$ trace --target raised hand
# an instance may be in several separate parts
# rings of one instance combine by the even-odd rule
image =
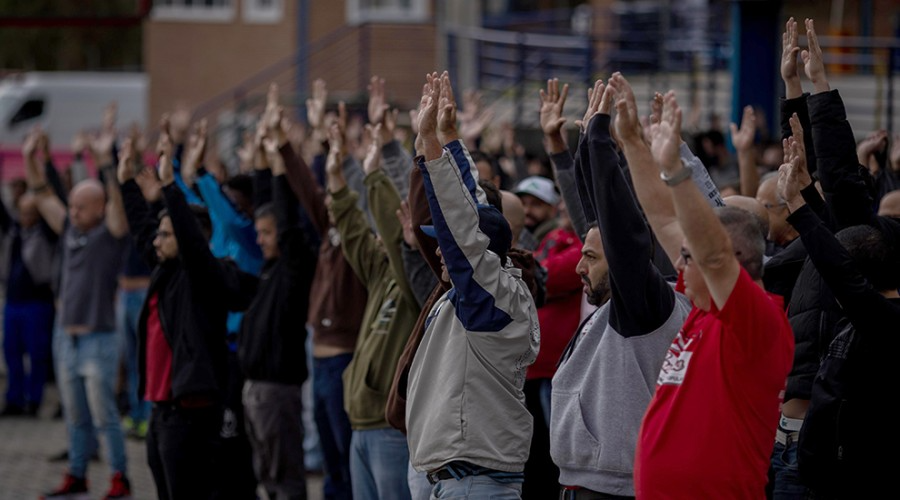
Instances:
[[[415,250],[419,250],[419,245],[414,232],[412,224],[412,219],[408,203],[406,200],[402,200],[401,203],[400,208],[396,210],[396,215],[402,227],[403,237],[405,243],[411,248]]]
[[[87,133],[83,130],[81,130],[75,134],[72,139],[71,144],[72,153],[77,157],[83,154],[87,148],[89,143]]]
[[[135,180],[139,187],[145,200],[151,203],[155,202],[161,199],[162,195],[162,186],[156,170],[149,166],[141,169],[136,175]]]
[[[34,160],[38,147],[38,138],[41,132],[39,127],[35,126],[25,137],[22,148],[22,156],[29,160]]]
[[[637,105],[632,88],[626,79],[619,73],[615,73],[611,78],[609,82],[609,86],[615,98],[615,108],[617,112],[615,118],[614,127],[618,138],[623,144],[636,141],[641,141],[643,138],[642,128],[640,123]],[[660,105],[658,119],[651,114],[651,123],[656,119],[657,123],[662,115],[662,108]]]
[[[161,129],[157,143],[156,149],[159,159],[159,174],[160,180],[163,186],[168,186],[174,182],[174,178],[173,155],[174,145],[171,137],[169,115],[165,113],[161,121]]]
[[[890,168],[895,172],[900,172],[900,133],[896,133],[892,136],[889,157],[890,164]]]
[[[588,87],[587,92],[588,105],[582,119],[576,120],[576,124],[580,129],[583,134],[586,130],[590,119],[596,111],[596,107],[592,107],[592,103],[599,105],[599,100],[602,96],[604,85],[601,79],[595,80],[594,87]]]
[[[135,177],[135,156],[134,144],[131,138],[127,138],[123,141],[119,157],[117,173],[118,183],[123,184]]]
[[[169,117],[170,126],[169,133],[173,144],[181,144],[185,141],[191,122],[191,112],[184,103],[178,103]]]
[[[203,164],[206,152],[207,142],[207,119],[202,119],[188,139],[188,145],[182,165],[182,176],[189,181],[194,177],[199,166]]]
[[[801,50],[801,58],[804,64],[804,69],[807,76],[813,84],[814,88],[814,93],[820,93],[830,90],[825,71],[822,55],[822,51],[815,31],[813,19],[806,19],[805,24],[807,31],[808,50]]]
[[[464,108],[458,112],[459,123],[459,134],[468,146],[473,147],[478,139],[484,132],[493,119],[494,113],[493,108],[484,106],[480,92],[471,89],[464,92],[463,98]]]
[[[307,121],[313,129],[323,129],[325,126],[324,117],[325,119],[325,110],[328,92],[325,81],[321,79],[316,79],[313,83],[313,87],[311,97],[306,100],[307,114]]]
[[[788,144],[787,149],[788,151],[785,156],[785,163],[780,166],[776,189],[777,194],[786,201],[789,209],[792,212],[802,206],[805,202],[800,194],[802,186],[801,181],[800,154],[796,151],[797,147],[797,143],[792,137],[785,140]]]
[[[340,130],[340,126],[336,123],[332,123],[328,131],[329,150],[326,162],[326,172],[331,175],[334,175],[342,172],[343,156],[343,135]]]
[[[561,91],[558,78],[547,79],[547,90],[540,89],[540,124],[543,132],[547,137],[561,135],[562,128],[566,121],[566,119],[563,115],[565,103],[569,88],[569,84],[564,84]]]
[[[385,92],[385,82],[384,78],[373,75],[367,88],[369,92],[369,99],[367,108],[369,123],[372,124],[382,123],[385,113],[389,107],[387,103]]]
[[[797,114],[793,113],[789,121],[792,131],[792,135],[787,141],[783,141],[783,145],[785,154],[785,162],[791,162],[795,157],[797,158],[796,169],[796,174],[800,184],[801,189],[809,185],[813,182],[811,177],[808,171],[805,144],[803,140],[803,129]]]
[[[655,92],[653,97],[650,101],[650,114],[645,118],[647,119],[641,121],[642,129],[642,136],[645,143],[649,145],[651,143],[652,131],[659,123],[661,119],[663,103],[663,96],[660,92]]]
[[[423,87],[423,95],[420,101],[420,107],[417,115],[419,136],[436,136],[437,129],[438,106],[441,87],[441,80],[437,73],[426,74],[426,83]]]
[[[782,36],[782,43],[781,76],[785,84],[786,90],[786,98],[790,99],[798,97],[802,95],[802,90],[797,59],[800,49],[798,45],[798,22],[791,16],[785,24],[785,31]]]
[[[669,91],[664,97],[663,110],[660,122],[654,130],[651,145],[651,153],[661,171],[667,174],[672,174],[681,168],[679,152],[681,141],[681,130],[682,112],[678,105],[674,91]]]
[[[89,142],[90,149],[97,167],[103,167],[111,164],[113,160],[112,155],[112,151],[116,138],[117,103],[113,100],[105,108],[104,113],[102,127],[99,133],[94,135]]]
[[[448,71],[444,71],[440,78],[440,91],[438,104],[437,123],[437,130],[440,142],[445,145],[458,139],[459,135],[457,128],[457,107]]]
[[[874,153],[886,147],[888,135],[886,130],[880,130],[871,133],[857,145],[857,156],[859,164],[871,168],[870,165]]]
[[[734,123],[730,124],[731,137],[732,143],[738,152],[748,152],[753,148],[756,131],[756,117],[753,107],[748,105],[744,107],[740,128]]]
[[[369,143],[363,163],[363,169],[366,175],[368,175],[380,169],[381,165],[381,155],[382,139],[381,132],[382,124],[378,123],[374,125],[366,124],[365,128]]]
[[[284,126],[285,123],[283,111],[283,107],[279,105],[279,89],[277,83],[271,83],[267,93],[267,102],[263,116],[261,120],[264,126],[264,131],[267,137],[275,141],[279,147],[287,143],[288,139],[287,129]]]

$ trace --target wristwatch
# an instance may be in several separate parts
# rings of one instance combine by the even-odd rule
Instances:
[[[692,170],[686,165],[681,160],[682,169],[670,176],[664,172],[660,172],[660,177],[663,182],[670,187],[675,186],[692,177]]]

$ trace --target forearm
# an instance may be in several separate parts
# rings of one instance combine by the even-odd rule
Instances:
[[[757,167],[755,152],[752,147],[737,152],[737,160],[739,169],[740,183],[740,190],[742,196],[755,197],[759,184],[760,177]]]
[[[680,254],[681,241],[683,236],[676,215],[671,194],[668,187],[660,180],[658,170],[655,166],[655,162],[649,149],[638,137],[633,140],[623,141],[623,149],[629,165],[636,196],[651,228],[671,262],[676,262]]]
[[[589,224],[583,208],[576,183],[575,170],[575,163],[570,151],[567,149],[562,152],[549,156],[553,167],[557,184],[559,188],[571,221],[579,239],[583,242],[586,234],[589,228]]]
[[[107,199],[105,223],[112,236],[116,238],[124,237],[129,231],[128,222],[124,207],[121,190],[119,188],[114,169],[110,168],[105,170]]]
[[[278,149],[285,164],[285,177],[290,187],[308,214],[320,235],[324,235],[329,227],[327,209],[325,205],[324,196],[315,179],[311,168],[300,158],[289,144],[285,144]]]

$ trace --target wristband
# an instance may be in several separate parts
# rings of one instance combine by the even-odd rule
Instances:
[[[665,172],[660,172],[660,179],[668,186],[672,187],[677,185],[683,182],[688,179],[692,177],[692,170],[685,165],[683,161],[681,162],[682,168],[672,176],[668,176]]]

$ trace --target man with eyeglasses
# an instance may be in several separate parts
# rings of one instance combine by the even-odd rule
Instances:
[[[172,161],[172,140],[164,130],[157,146],[159,153],[159,180],[165,209],[159,214],[156,228],[151,210],[138,185],[131,164],[133,152],[130,142],[124,142],[118,176],[130,228],[136,247],[153,270],[138,324],[140,377],[139,395],[153,403],[147,437],[147,456],[159,497],[163,499],[190,498],[209,498],[216,481],[217,457],[220,453],[227,347],[223,340],[226,329],[226,317],[229,310],[242,310],[248,306],[255,290],[256,278],[240,271],[232,261],[214,258],[208,243],[209,228],[203,229],[201,222],[174,181]]]

